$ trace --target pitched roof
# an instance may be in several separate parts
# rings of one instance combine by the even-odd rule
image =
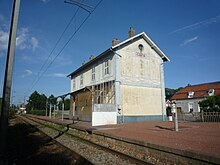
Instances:
[[[193,97],[194,98],[204,98],[209,96],[208,92],[209,92],[210,89],[214,89],[214,94],[215,96],[219,94],[220,94],[220,81],[216,82],[212,82],[203,84],[193,85],[188,86],[180,90],[176,93],[173,95],[171,99],[174,100],[188,99],[188,95],[189,92],[194,92]],[[189,99],[193,99],[191,98],[189,98]]]
[[[142,37],[151,47],[153,49],[157,52],[164,62],[169,61],[170,61],[169,59],[159,48],[147,35],[145,32],[141,32],[143,33],[140,33],[134,36],[129,38],[124,41],[119,43],[119,44],[116,45],[111,47],[103,52],[99,55],[95,57],[95,58],[91,60],[74,71],[68,75],[66,76],[68,77],[74,74],[75,74],[83,69],[88,66],[92,64],[97,60],[101,58],[108,53],[112,51],[114,52],[115,50],[121,46],[122,46],[127,43],[134,40],[139,37]]]
[[[126,40],[122,42],[121,42],[118,44],[114,46],[112,46],[112,49],[115,49],[135,39],[139,37],[144,37],[142,38],[146,40],[145,41],[151,46],[151,48],[155,50],[163,60],[164,61],[170,61],[169,59],[159,48],[149,37],[145,32],[141,32],[143,33],[140,33],[134,36],[129,38]]]

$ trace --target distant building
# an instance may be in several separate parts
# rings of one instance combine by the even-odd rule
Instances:
[[[82,66],[67,76],[71,78],[71,115],[75,119],[92,122],[92,125],[114,124],[150,120],[161,120],[166,114],[164,79],[164,62],[169,61],[167,57],[144,32],[136,35],[134,30],[132,27],[129,31],[129,38],[122,42],[117,39],[112,40],[112,47],[106,50],[96,57],[91,56],[89,61],[87,63],[83,62]]]
[[[25,104],[21,104],[19,108],[19,113],[26,113],[26,105]]]
[[[185,113],[194,112],[200,112],[199,102],[205,99],[209,96],[215,96],[219,94],[220,92],[220,81],[218,82],[214,82],[196,85],[190,85],[190,84],[186,87],[178,91],[177,93],[173,95],[172,100],[176,100],[176,105],[178,113],[179,112]]]

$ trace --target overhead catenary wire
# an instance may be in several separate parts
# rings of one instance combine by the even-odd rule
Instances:
[[[31,86],[33,86],[33,85],[37,80],[40,75],[41,72],[52,55],[54,51],[57,47],[57,46],[61,40],[63,36],[69,27],[76,16],[80,8],[78,7],[74,14],[73,15],[63,31],[57,41],[55,45],[51,51],[49,55],[46,60],[45,60],[43,64],[38,72],[37,76],[35,77],[37,78],[33,80],[31,84],[32,84]],[[32,87],[30,89],[31,91]],[[29,92],[29,89],[28,90]]]
[[[87,16],[80,25],[74,32],[63,46],[61,49],[54,58],[49,64],[45,70],[39,75],[35,82],[30,89],[30,92],[33,88],[39,81],[42,77],[47,71],[56,59],[62,52],[66,47],[72,39],[81,28],[85,23],[91,15],[101,3],[103,0],[100,0],[96,5],[92,11],[90,12],[89,13]]]

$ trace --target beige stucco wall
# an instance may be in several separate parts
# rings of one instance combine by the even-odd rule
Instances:
[[[161,93],[161,89],[159,88],[151,88],[132,86],[122,85],[121,88],[121,95],[122,111],[123,115],[161,115],[162,113]]]
[[[121,74],[121,78],[122,84],[125,84],[136,85],[134,84],[148,86],[160,87],[161,83],[160,78],[161,78],[160,73],[160,68],[162,61],[161,57],[156,53],[154,49],[152,49],[148,43],[142,38],[134,42],[129,45],[126,46],[119,50],[118,49],[118,54],[122,55],[121,56],[120,61]],[[140,53],[139,47],[138,49],[139,44],[142,44],[144,48],[142,52]]]

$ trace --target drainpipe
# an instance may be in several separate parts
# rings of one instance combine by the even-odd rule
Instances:
[[[120,59],[121,55],[114,51],[115,50],[109,49],[114,53],[115,57],[115,102],[117,115],[117,117],[120,111],[120,116],[122,117],[122,121],[119,122],[124,123],[124,118],[123,113],[121,108],[121,104],[120,95],[121,94],[120,89],[120,83],[121,85],[120,76]]]
[[[165,92],[164,77],[164,63],[163,61],[160,65],[160,74],[161,88],[161,94],[162,108],[162,118],[164,122],[165,120],[166,109],[165,100]]]

